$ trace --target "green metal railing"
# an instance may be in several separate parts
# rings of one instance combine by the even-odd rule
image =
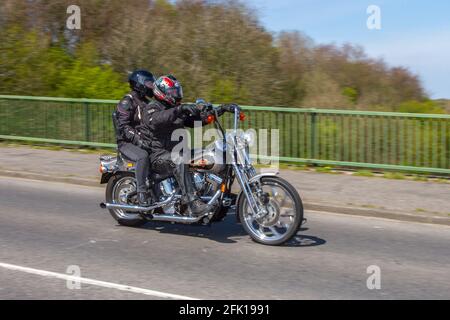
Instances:
[[[280,129],[280,160],[288,162],[368,168],[389,169],[417,172],[450,174],[450,115],[395,113],[274,107],[248,107],[243,107],[247,115],[247,120],[244,124],[244,129]],[[0,95],[0,139],[6,139],[105,147],[115,147],[115,138],[111,115],[118,101],[109,100],[79,99],[13,96]],[[231,117],[225,117],[225,127],[232,128]]]

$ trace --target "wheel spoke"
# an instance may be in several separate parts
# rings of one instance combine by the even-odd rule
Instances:
[[[277,189],[273,186],[271,188],[271,193],[273,197],[276,197],[278,193]]]
[[[281,222],[283,221],[278,221],[277,224],[277,226],[281,228],[285,228],[286,230],[289,229],[289,225],[286,223]]]
[[[287,198],[287,194],[283,191],[284,195],[283,194],[282,199],[280,203],[279,202],[280,207],[284,207],[284,206],[286,203]]]
[[[253,214],[249,214],[247,217],[247,222],[248,220],[250,224],[254,224],[253,223],[255,220],[255,216],[254,218]]]
[[[272,195],[273,200],[277,202],[278,203],[280,207],[282,207],[286,204],[287,196],[286,192],[285,191],[274,186],[271,186],[270,188],[271,192],[268,193]],[[279,191],[281,190],[282,192]]]
[[[295,217],[295,213],[293,209],[288,210],[290,209],[285,208],[281,214],[280,213],[280,217]]]
[[[279,237],[282,235],[277,231],[275,227],[270,227],[269,229],[272,233],[274,236]]]
[[[262,225],[258,225],[258,229],[261,234],[265,236],[264,227]]]

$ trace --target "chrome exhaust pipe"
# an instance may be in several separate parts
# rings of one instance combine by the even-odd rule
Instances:
[[[173,216],[175,215],[153,215],[152,221],[172,222],[176,223],[187,224],[191,224],[196,223],[205,218],[211,215],[211,212],[206,212],[206,213],[197,217]],[[222,193],[219,189],[214,196],[213,196],[207,204],[211,206],[218,200]]]
[[[148,212],[156,209],[162,207],[164,207],[172,203],[175,197],[175,194],[172,194],[169,198],[161,202],[153,204],[153,205],[147,207],[139,206],[135,206],[122,204],[108,203],[101,203],[100,206],[103,209],[112,209],[123,210],[131,212]]]
[[[153,219],[152,217],[151,221],[167,222],[171,222],[183,224],[192,224],[198,222],[206,216],[207,215],[203,215],[198,217],[186,217],[182,216],[164,215],[153,215]]]
[[[209,205],[213,205],[219,198],[222,194],[222,191],[220,190],[219,189],[207,204]]]
[[[131,212],[148,212],[158,208],[167,206],[171,204],[174,200],[176,196],[174,194],[164,201],[160,202],[148,207],[135,206],[119,204],[103,203],[100,204],[100,207],[104,209],[114,209],[123,210]],[[171,222],[185,224],[190,224],[198,222],[212,213],[208,212],[198,217],[191,217],[168,215],[153,215],[151,221]],[[219,189],[207,204],[211,206],[218,200],[222,193]]]

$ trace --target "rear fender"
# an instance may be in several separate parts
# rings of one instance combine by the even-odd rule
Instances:
[[[107,184],[113,175],[113,173],[109,172],[102,174],[100,184]]]
[[[111,172],[107,172],[102,174],[100,183],[103,184],[107,184],[111,178],[115,176],[120,175],[124,176],[125,175],[130,176],[134,176],[135,174],[134,167],[133,170],[118,170]]]

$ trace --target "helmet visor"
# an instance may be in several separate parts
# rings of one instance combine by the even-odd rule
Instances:
[[[145,81],[144,86],[148,89],[153,90],[154,86],[154,83],[153,82],[148,80],[149,81]]]
[[[181,86],[177,86],[167,89],[167,95],[173,98],[178,104],[179,101],[180,103],[183,98],[183,91]]]

